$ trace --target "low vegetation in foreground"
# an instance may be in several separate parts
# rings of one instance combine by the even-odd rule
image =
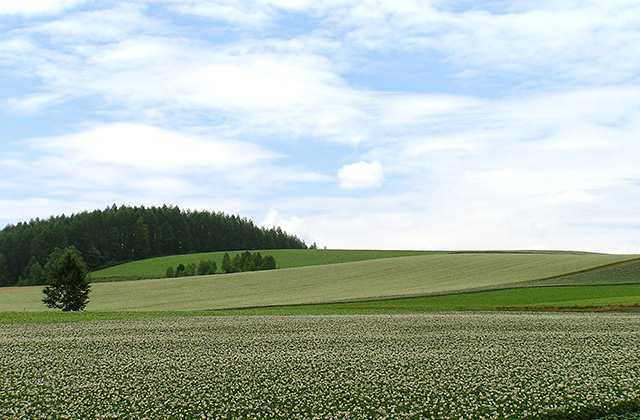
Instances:
[[[354,419],[377,418],[464,419],[595,419],[609,415],[608,419],[629,419],[639,407],[640,381],[640,325],[636,316],[617,313],[506,313],[502,312],[388,316],[242,317],[173,318],[64,324],[4,326],[0,341],[0,417],[26,419],[71,418],[294,418]]]

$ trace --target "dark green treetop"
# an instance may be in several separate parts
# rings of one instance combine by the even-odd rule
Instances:
[[[66,248],[55,264],[51,272],[49,279],[49,283],[43,290],[44,296],[43,301],[48,307],[60,309],[63,311],[80,311],[84,309],[89,301],[89,296],[90,286],[87,280],[87,275],[84,263],[79,255],[72,248]]]

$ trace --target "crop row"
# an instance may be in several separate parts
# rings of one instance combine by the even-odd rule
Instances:
[[[127,418],[249,419],[254,418],[356,418],[497,419],[540,417],[559,411],[569,416],[597,407],[602,410],[638,400],[640,393],[640,317],[629,314],[454,313],[450,314],[371,316],[260,317],[182,318],[92,322],[63,324],[2,326],[0,337],[0,418],[81,418],[104,419]]]

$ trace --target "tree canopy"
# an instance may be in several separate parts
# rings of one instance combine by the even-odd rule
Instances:
[[[46,263],[51,253],[57,248],[61,250],[73,245],[82,257],[89,271],[130,261],[152,257],[201,252],[232,251],[255,249],[307,249],[306,244],[295,236],[287,234],[278,227],[269,229],[257,226],[251,221],[240,216],[206,211],[183,211],[173,206],[151,207],[113,206],[104,209],[70,215],[53,216],[46,220],[37,219],[6,226],[0,233],[0,286],[10,286],[18,284],[42,284],[40,268],[47,272]]]
[[[43,301],[48,307],[60,309],[64,311],[79,311],[84,309],[89,300],[88,296],[90,290],[90,286],[87,280],[87,274],[85,265],[75,249],[70,247],[65,249],[60,258],[56,261],[48,280],[48,285],[43,290],[44,297]]]

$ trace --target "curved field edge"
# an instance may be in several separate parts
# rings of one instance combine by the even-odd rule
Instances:
[[[512,255],[558,255],[601,256],[605,254],[565,251],[423,251],[401,250],[356,250],[277,249],[273,250],[256,250],[265,255],[273,255],[279,268],[291,268],[324,265],[409,256],[453,254],[468,255],[489,255],[493,254]],[[125,281],[132,280],[164,278],[168,267],[175,267],[180,264],[197,263],[202,260],[212,260],[216,262],[219,274],[222,259],[225,251],[217,252],[186,254],[158,257],[138,261],[134,261],[91,272],[92,282]],[[244,251],[228,251],[231,258]]]
[[[99,311],[138,310],[146,311],[163,310],[191,310],[318,303],[338,301],[433,294],[496,286],[557,276],[626,260],[633,257],[616,255],[555,255],[513,254],[437,254],[411,257],[403,257],[277,270],[268,272],[139,281],[126,283],[105,283],[93,285],[92,300],[86,309]],[[41,303],[38,290],[24,289],[11,291],[1,290],[1,294],[14,293],[13,299],[0,299],[0,311],[46,310]]]
[[[419,256],[394,258],[259,272],[169,279],[145,280],[122,283],[94,283],[88,311],[184,311],[290,305],[317,304],[346,301],[363,301],[399,297],[453,294],[475,289],[501,287],[570,273],[636,258],[635,256],[603,255],[462,254],[435,254]],[[47,311],[42,303],[40,289],[17,289],[13,290],[0,290],[0,312],[21,311]]]
[[[254,250],[250,252],[260,252],[264,255],[272,255],[276,260],[279,269],[353,262],[387,258],[448,253],[444,251],[413,251],[391,250],[323,250],[276,249],[272,250]],[[92,282],[120,281],[164,278],[168,267],[176,268],[180,264],[197,263],[202,260],[215,260],[220,274],[222,258],[226,252],[214,252],[176,255],[152,258],[123,264],[91,272]],[[228,251],[231,258],[245,251]]]
[[[77,312],[43,311],[37,312],[0,312],[0,324],[43,324],[48,323],[134,319],[211,316],[274,316],[341,315],[407,314],[428,313],[447,311],[489,310],[530,311],[534,310],[611,311],[640,311],[640,284],[630,285],[590,286],[552,286],[527,289],[522,288],[432,296],[350,302],[298,305],[269,306],[245,308],[232,308],[212,310],[177,311],[99,311]]]

